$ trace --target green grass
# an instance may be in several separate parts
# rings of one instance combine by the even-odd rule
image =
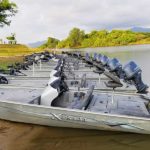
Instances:
[[[17,44],[17,45],[4,44],[0,44],[0,68],[6,69],[8,65],[13,64],[16,62],[22,62],[23,60],[23,56],[37,52],[41,51],[41,49],[34,48],[30,48],[24,45]]]
[[[36,52],[38,52],[42,50],[38,48],[30,48],[24,45],[17,44],[17,45],[4,44],[0,44],[0,57],[4,56],[2,57],[6,57],[10,56],[8,57],[12,56],[10,57],[15,56],[21,56],[29,54]]]
[[[0,57],[0,69],[7,69],[7,66],[13,64],[17,62],[22,62],[23,61],[23,57],[7,57],[3,58],[5,57]]]
[[[18,44],[14,45],[10,44],[0,44],[0,69],[3,68],[3,69],[7,69],[7,66],[11,64],[13,64],[17,62],[21,62],[23,61],[23,57],[27,55],[32,54],[37,52],[41,52],[44,50],[40,48],[30,48],[25,45]]]

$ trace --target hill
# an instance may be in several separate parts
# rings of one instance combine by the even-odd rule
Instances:
[[[130,29],[132,30],[130,31],[137,32],[150,32],[150,28],[138,27],[134,27]]]
[[[39,47],[45,43],[47,41],[36,41],[38,42],[30,43],[29,42],[28,46],[34,48]]]
[[[9,57],[14,56],[20,56],[28,54],[35,52],[40,51],[40,49],[30,48],[25,45],[17,44],[12,45],[14,44],[0,44],[0,57],[4,57],[11,56]]]

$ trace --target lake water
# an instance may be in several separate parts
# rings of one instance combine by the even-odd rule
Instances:
[[[105,54],[111,58],[115,57],[119,59],[120,60],[122,64],[126,64],[128,61],[133,60],[141,67],[143,74],[143,80],[150,85],[150,45],[141,45],[137,46],[138,45],[134,46],[127,46],[111,47],[97,48],[91,49],[89,48],[85,49],[85,51],[90,52],[95,52]]]
[[[57,150],[97,150],[142,150],[149,149],[150,145],[150,135],[143,135],[130,133],[103,131],[91,130],[75,129],[63,128],[47,127],[35,125],[16,123],[5,121],[0,121],[0,150],[48,150],[52,149]],[[124,47],[106,48],[86,49],[87,51],[92,52],[97,51],[95,52],[100,52],[104,51],[110,57],[116,57],[120,59],[123,64],[130,60],[135,60],[143,70],[143,78],[146,83],[150,85],[150,45],[145,45],[141,46],[130,46]]]

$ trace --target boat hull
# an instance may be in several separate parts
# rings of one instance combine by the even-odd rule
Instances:
[[[74,110],[59,108],[49,107],[33,104],[27,104],[15,102],[5,101],[0,101],[0,119],[1,119],[18,122],[28,123],[41,125],[48,126],[62,127],[77,128],[90,129],[103,130],[120,131],[127,132],[131,132],[145,134],[150,134],[150,119],[148,118],[131,117],[127,116],[105,114],[101,113],[86,112],[84,111]]]

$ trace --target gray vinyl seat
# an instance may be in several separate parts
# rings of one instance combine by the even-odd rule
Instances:
[[[92,98],[92,94],[94,89],[94,85],[93,87],[92,85],[84,96],[83,93],[78,93],[79,95],[78,96],[74,98],[74,100],[70,105],[68,108],[73,109],[85,110],[90,102]]]

